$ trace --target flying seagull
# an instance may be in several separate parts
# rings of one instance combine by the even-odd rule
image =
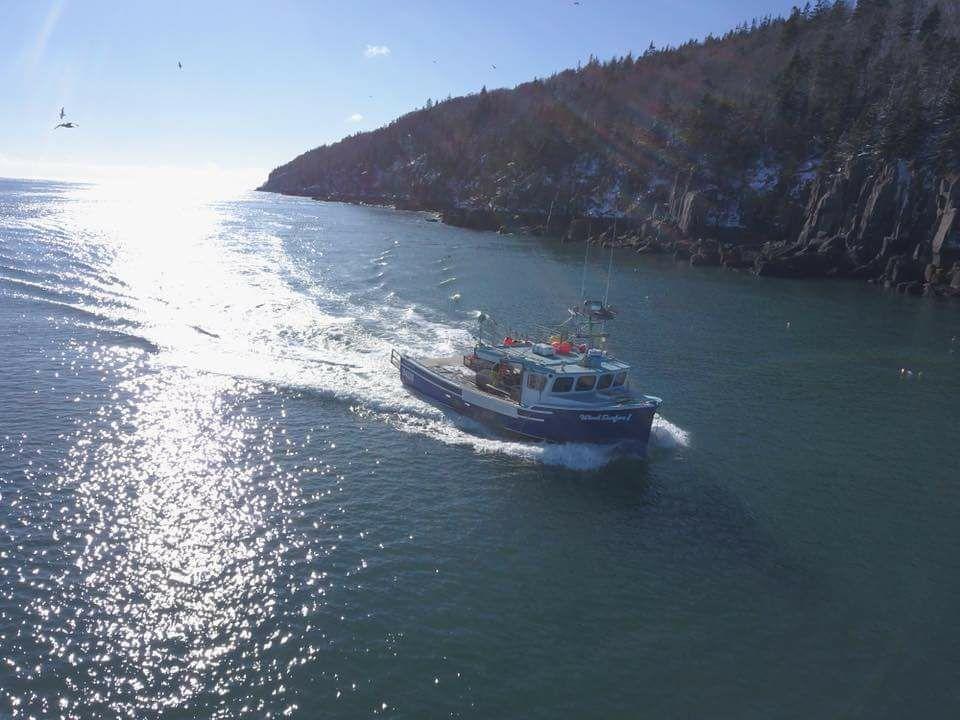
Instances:
[[[182,69],[182,62],[178,61],[178,68],[181,69]]]
[[[53,128],[56,129],[63,127],[64,128],[70,129],[78,127],[78,125],[72,122],[63,122],[65,123],[60,123]]]
[[[59,117],[62,121],[65,116],[65,110],[62,106],[59,115]]]
[[[494,64],[492,64],[492,68],[495,69],[498,67]]]

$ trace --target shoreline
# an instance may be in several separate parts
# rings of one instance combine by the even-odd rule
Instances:
[[[820,249],[814,252],[782,254],[777,252],[782,243],[752,241],[733,231],[716,233],[725,237],[709,238],[692,238],[684,235],[678,225],[667,219],[575,215],[528,210],[497,210],[485,208],[463,208],[435,202],[420,202],[407,198],[346,194],[321,195],[271,190],[260,187],[259,191],[298,197],[306,197],[319,202],[331,202],[431,214],[429,221],[472,230],[550,238],[562,242],[586,242],[604,247],[628,248],[639,254],[671,256],[678,262],[687,261],[691,266],[718,267],[740,271],[746,270],[758,276],[799,279],[833,279],[858,280],[906,295],[960,300],[960,267],[954,266],[948,273],[931,265],[920,267],[905,256],[895,255],[889,258],[884,266],[842,267],[835,254]]]

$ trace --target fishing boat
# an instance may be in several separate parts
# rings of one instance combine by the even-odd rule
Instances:
[[[504,434],[526,440],[562,443],[622,444],[632,452],[645,453],[654,415],[662,403],[661,399],[635,391],[630,365],[616,358],[600,346],[607,344],[606,324],[617,314],[602,301],[586,300],[578,307],[572,308],[567,322],[560,326],[557,333],[541,341],[523,337],[504,336],[499,342],[488,338],[501,336],[489,332],[489,319],[481,312],[472,352],[447,358],[414,358],[393,348],[390,362],[399,369],[401,382],[412,392],[440,406],[475,419]]]

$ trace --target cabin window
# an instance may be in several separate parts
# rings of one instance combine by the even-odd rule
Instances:
[[[610,387],[613,380],[613,376],[609,374],[605,374],[600,376],[597,385],[597,390],[602,391],[607,389]]]
[[[627,375],[626,371],[622,371],[624,372],[617,373],[613,382],[613,387],[618,387],[623,386],[626,381]]]
[[[561,377],[554,380],[552,391],[555,393],[564,393],[568,392],[572,389],[574,380],[572,377]]]
[[[593,389],[596,383],[596,376],[590,375],[583,375],[578,378],[576,384],[576,391],[588,391]]]
[[[534,373],[529,373],[527,377],[527,387],[532,390],[541,391],[546,387],[546,377],[542,375]]]

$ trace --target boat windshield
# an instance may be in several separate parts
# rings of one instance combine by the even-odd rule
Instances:
[[[559,377],[554,380],[552,388],[552,392],[557,393],[564,393],[568,392],[573,388],[574,378],[570,377]]]
[[[608,389],[611,385],[614,377],[610,374],[601,375],[597,383],[597,390],[602,391]]]
[[[527,387],[532,390],[541,391],[546,387],[546,377],[537,373],[529,372],[527,376]]]
[[[613,381],[613,387],[620,387],[624,385],[627,378],[627,374],[626,370],[621,372],[617,373]]]
[[[577,379],[576,386],[576,391],[588,391],[593,389],[596,383],[596,376],[592,375],[582,375]]]

